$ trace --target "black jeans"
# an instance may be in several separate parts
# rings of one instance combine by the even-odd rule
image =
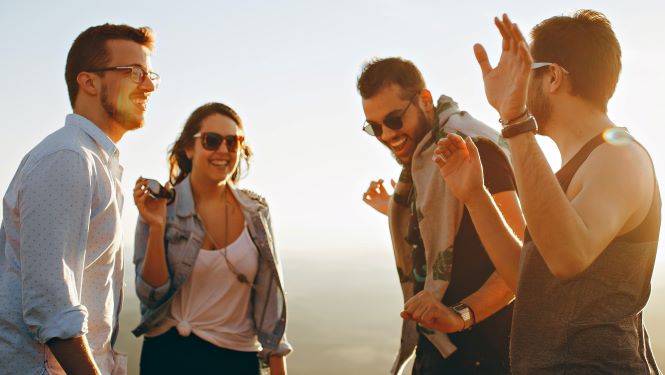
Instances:
[[[144,339],[141,355],[140,368],[140,375],[187,374],[250,375],[260,375],[259,360],[256,352],[242,352],[218,347],[192,334],[187,337],[180,336],[175,327],[160,336]]]
[[[485,351],[479,348],[463,348],[459,345],[457,351],[447,358],[444,358],[432,343],[423,335],[419,335],[419,340],[412,372],[413,375],[445,375],[449,374],[462,375],[510,375],[510,370],[507,361],[503,360],[501,355],[489,351]]]

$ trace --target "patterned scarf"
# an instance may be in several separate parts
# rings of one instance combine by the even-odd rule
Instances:
[[[405,302],[422,289],[428,290],[439,300],[443,299],[451,279],[453,256],[453,243],[461,222],[465,206],[447,189],[436,164],[431,160],[437,141],[452,132],[464,137],[469,136],[473,138],[482,137],[489,139],[501,149],[510,160],[507,144],[497,131],[475,119],[467,113],[459,110],[457,103],[447,96],[441,96],[437,104],[435,122],[432,131],[420,141],[415,150],[410,164],[404,166],[389,206],[390,229],[397,268]],[[430,340],[443,357],[448,357],[457,349],[445,333],[430,330],[411,321],[403,321],[401,346],[391,372],[395,374],[400,373],[404,364],[413,353],[418,340],[418,331]]]

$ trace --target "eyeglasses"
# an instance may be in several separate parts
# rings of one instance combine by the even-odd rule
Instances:
[[[151,72],[145,71],[141,66],[120,66],[116,67],[111,67],[89,70],[88,71],[93,73],[97,72],[114,71],[130,71],[130,79],[134,82],[138,84],[142,84],[144,80],[147,76],[151,80],[156,89],[159,85],[160,81],[160,75],[154,72],[150,71]]]
[[[222,135],[217,133],[211,132],[199,132],[192,137],[197,138],[201,138],[201,141],[203,148],[209,151],[215,151],[223,144],[221,143],[226,143],[227,150],[230,152],[236,152],[239,144],[244,141],[244,137],[237,135]]]
[[[534,70],[547,66],[559,66],[561,69],[565,74],[569,74],[569,73],[565,68],[560,65],[556,63],[544,62],[535,62],[531,64],[531,69]]]
[[[385,126],[393,130],[401,129],[403,125],[402,119],[411,105],[414,100],[419,93],[419,91],[413,95],[409,101],[408,105],[404,108],[398,116],[393,116],[390,114],[384,118],[383,123]],[[380,137],[382,134],[382,126],[381,124],[366,120],[363,125],[362,130],[368,134],[372,136]]]
[[[157,181],[153,179],[146,179],[144,185],[148,192],[148,194],[151,198],[156,199],[162,198],[167,199],[167,204],[172,203],[175,198],[175,189],[168,190]]]

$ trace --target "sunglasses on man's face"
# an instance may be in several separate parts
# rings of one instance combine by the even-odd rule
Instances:
[[[244,138],[243,136],[235,135],[222,135],[217,133],[211,132],[200,132],[196,134],[195,133],[194,138],[201,138],[201,141],[203,148],[209,151],[215,151],[225,142],[228,152],[236,152],[239,144],[243,142]]]
[[[409,101],[408,105],[401,111],[399,115],[393,115],[393,113],[389,114],[384,118],[383,123],[385,126],[393,130],[397,130],[403,128],[403,121],[402,119],[405,114],[418,94],[418,92],[413,95]],[[364,124],[362,129],[368,134],[372,136],[379,137],[382,135],[382,125],[378,123],[372,121],[366,120]]]

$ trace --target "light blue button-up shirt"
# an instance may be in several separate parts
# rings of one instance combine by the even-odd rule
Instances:
[[[67,339],[85,334],[97,364],[104,374],[109,374],[123,361],[116,358],[110,344],[117,331],[117,321],[121,300],[123,276],[121,214],[123,200],[120,184],[122,173],[115,144],[94,124],[82,116],[72,114],[67,116],[65,126],[48,136],[24,157],[3,199],[3,215],[0,230],[0,374],[27,374],[58,373],[62,370],[45,343],[52,338]]]

